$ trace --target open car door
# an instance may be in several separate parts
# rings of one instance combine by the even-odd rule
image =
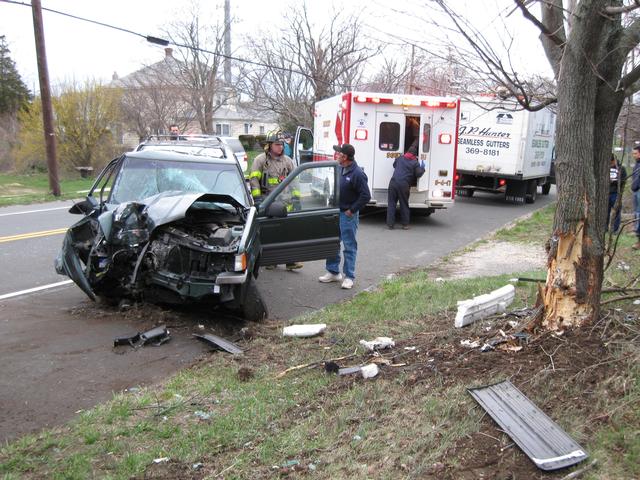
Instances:
[[[338,163],[333,161],[304,163],[296,168],[261,204],[258,211],[259,232],[262,248],[259,261],[260,266],[283,264],[304,261],[320,260],[335,256],[339,249]]]

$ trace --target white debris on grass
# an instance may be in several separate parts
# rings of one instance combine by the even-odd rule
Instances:
[[[170,460],[169,457],[160,457],[162,458],[157,458],[153,460],[153,463],[157,464],[164,463],[168,462]]]
[[[454,325],[458,328],[465,326],[483,318],[485,318],[496,313],[501,313],[505,312],[507,306],[511,304],[515,296],[515,288],[511,283],[487,294],[483,294],[470,299],[457,302],[458,308]]]
[[[480,344],[477,340],[475,341],[473,341],[466,339],[460,341],[461,346],[468,348],[477,348],[481,345]]]
[[[362,375],[364,379],[376,377],[379,372],[379,367],[374,363],[363,366],[360,370]]]
[[[634,300],[633,304],[636,305],[640,305],[640,299],[636,299],[638,300]]]
[[[362,345],[369,351],[381,350],[395,346],[395,343],[392,338],[388,337],[378,337],[371,341],[360,340],[360,344]]]
[[[323,332],[326,328],[326,324],[301,324],[297,325],[291,325],[283,328],[283,336],[298,337],[311,337],[319,334]]]

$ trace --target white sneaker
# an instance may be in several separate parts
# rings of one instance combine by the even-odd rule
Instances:
[[[350,278],[345,278],[341,285],[341,288],[344,289],[351,289],[353,286],[354,281]]]
[[[324,283],[337,282],[342,280],[343,279],[342,274],[336,274],[329,272],[326,273],[318,278],[319,282]]]

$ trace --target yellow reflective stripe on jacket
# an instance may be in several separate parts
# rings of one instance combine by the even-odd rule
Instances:
[[[293,211],[293,205],[291,204],[287,204],[286,207],[287,212],[289,212]]]
[[[295,197],[301,197],[301,192],[298,190],[292,190],[292,196]]]
[[[258,180],[261,179],[262,175],[262,172],[260,171],[253,171],[249,174],[249,178],[257,178]]]
[[[267,183],[270,185],[278,185],[280,182],[281,181],[277,178],[273,177],[269,177],[267,180]]]
[[[251,194],[253,197],[260,196],[261,194],[261,189],[257,188],[259,189],[253,189],[251,190]]]

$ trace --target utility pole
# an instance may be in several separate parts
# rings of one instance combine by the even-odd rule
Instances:
[[[408,92],[409,94],[413,94],[414,88],[414,65],[415,49],[415,45],[412,44],[411,49],[411,57],[410,72],[409,79]]]
[[[45,145],[49,178],[49,185],[51,193],[55,196],[61,196],[58,174],[58,170],[56,158],[56,146],[51,98],[43,26],[41,4],[41,0],[32,0],[32,10],[37,59],[42,107]]]
[[[224,5],[225,24],[224,39],[224,49],[226,58],[224,60],[224,80],[228,87],[231,83],[231,61],[229,57],[231,56],[231,29],[230,6],[230,0],[225,0]]]

